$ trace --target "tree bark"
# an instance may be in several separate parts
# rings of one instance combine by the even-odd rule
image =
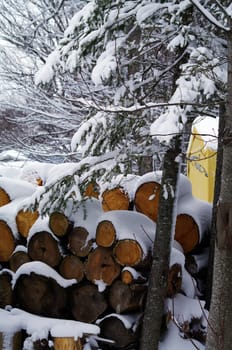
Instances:
[[[144,314],[142,336],[140,347],[141,350],[157,350],[159,342],[161,329],[162,320],[164,309],[164,302],[167,294],[168,276],[170,256],[171,243],[175,222],[174,223],[175,217],[174,213],[176,198],[177,185],[179,170],[179,165],[176,160],[176,158],[180,152],[180,136],[173,138],[172,143],[164,156],[163,172],[157,224],[156,236],[153,249],[153,259],[149,281],[147,300]]]
[[[213,280],[212,299],[210,309],[208,325],[208,333],[206,346],[206,350],[232,350],[232,334],[231,330],[232,318],[232,305],[231,301],[232,279],[232,190],[232,164],[231,160],[232,148],[232,19],[228,16],[230,30],[227,34],[228,52],[228,92],[226,106],[226,110],[225,127],[222,140],[223,144],[223,158],[220,197],[217,213],[217,239],[215,251],[214,270]]]

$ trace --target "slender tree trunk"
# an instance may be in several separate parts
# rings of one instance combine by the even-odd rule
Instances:
[[[220,193],[221,177],[222,166],[223,154],[223,150],[222,143],[219,141],[222,139],[225,126],[225,114],[226,112],[225,107],[225,103],[221,103],[219,111],[219,121],[218,144],[217,154],[216,171],[215,180],[214,197],[213,204],[212,217],[210,245],[209,259],[206,290],[206,303],[205,308],[209,311],[212,293],[213,273],[214,257],[215,251],[216,229],[216,225],[217,205],[219,198]]]
[[[228,93],[226,107],[226,116],[223,140],[223,156],[222,175],[220,197],[217,213],[217,236],[215,252],[214,272],[212,298],[210,309],[206,350],[232,350],[232,334],[231,330],[232,318],[232,304],[231,300],[232,282],[232,30],[228,34]],[[230,19],[230,28],[232,29],[232,19]]]
[[[157,350],[159,341],[163,315],[164,311],[164,303],[167,293],[167,278],[169,267],[171,245],[173,232],[175,225],[175,215],[174,215],[177,185],[179,170],[179,165],[176,159],[177,156],[180,152],[180,136],[174,138],[173,143],[166,153],[164,158],[162,184],[161,185],[161,194],[159,204],[159,209],[156,233],[156,237],[153,249],[153,260],[149,282],[148,292],[146,305],[143,322],[142,337],[140,346],[140,350]]]

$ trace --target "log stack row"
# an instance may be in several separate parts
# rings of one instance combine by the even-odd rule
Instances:
[[[152,173],[141,177],[130,176],[118,179],[114,183],[98,187],[90,185],[86,192],[85,200],[77,209],[55,212],[45,217],[41,217],[38,212],[31,212],[23,207],[36,190],[35,186],[20,180],[0,178],[0,260],[2,267],[0,274],[0,307],[5,308],[8,304],[33,314],[51,318],[68,319],[99,325],[100,332],[98,340],[86,336],[79,340],[78,350],[87,346],[95,348],[97,341],[103,349],[138,347],[142,316],[145,305],[152,254],[152,250],[155,236],[161,173]],[[211,208],[207,203],[192,198],[191,187],[186,177],[181,175],[176,215],[176,227],[174,236],[168,283],[167,298],[175,299],[180,293],[191,299],[195,298],[199,285],[193,283],[189,271],[197,279],[198,275],[207,265],[207,233],[210,223]],[[55,348],[62,350],[62,346],[59,341]],[[184,321],[191,323],[191,315]],[[20,190],[14,191],[16,185]],[[205,289],[201,285],[201,293]],[[166,310],[167,316],[171,310]],[[37,349],[43,346],[37,344]],[[12,192],[18,195],[13,196]]]

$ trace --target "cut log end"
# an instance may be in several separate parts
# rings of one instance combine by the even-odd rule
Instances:
[[[143,258],[143,253],[142,249],[140,245],[137,241],[130,239],[126,239],[118,241],[113,250],[115,258],[118,263],[123,266],[134,266],[141,262]]]
[[[6,191],[2,188],[0,188],[0,207],[1,207],[11,202],[11,200],[9,196]]]
[[[181,245],[185,254],[190,252],[196,247],[199,242],[199,230],[198,226],[195,221],[190,215],[186,214],[179,214],[177,217],[175,231],[174,239]]]
[[[41,261],[47,264],[52,267],[58,266],[60,262],[62,257],[59,249],[58,242],[52,236],[49,232],[43,231],[34,234],[29,241],[28,246],[28,254],[32,260],[36,260]]]
[[[136,190],[134,202],[136,210],[142,213],[147,216],[154,221],[157,221],[160,190],[160,184],[155,182],[148,182],[139,186],[137,190]]]
[[[99,188],[97,184],[93,182],[90,182],[86,187],[86,188],[83,195],[85,197],[89,197],[98,199],[99,197]]]
[[[72,255],[67,255],[62,261],[59,267],[59,271],[62,276],[67,279],[77,279],[78,283],[79,282],[84,278],[84,266],[81,260],[77,257]]]
[[[112,252],[110,248],[97,247],[94,251],[89,254],[88,259],[85,266],[85,270],[86,276],[88,280],[94,283],[99,280],[103,281],[106,285],[111,285],[112,283],[120,274],[121,269],[119,264],[115,260]]]
[[[121,188],[120,187],[116,187],[116,188],[105,190],[102,195],[102,210],[106,212],[112,210],[128,210],[129,208],[130,203],[129,198],[126,192]]]
[[[96,241],[97,245],[104,247],[111,247],[115,241],[116,239],[116,231],[114,226],[111,221],[106,220],[102,220],[98,225],[96,231]]]
[[[15,239],[11,230],[9,226],[4,221],[0,220],[0,261],[3,262],[8,262],[15,248]]]
[[[49,227],[53,233],[59,237],[61,237],[67,234],[70,224],[70,222],[66,216],[62,213],[58,212],[54,212],[50,215],[49,220]]]
[[[29,231],[34,223],[38,219],[39,215],[38,211],[21,210],[17,213],[16,220],[16,222],[18,230],[21,235],[26,238],[28,237]]]
[[[10,269],[14,272],[16,272],[19,267],[25,263],[30,262],[31,260],[28,254],[24,251],[18,251],[14,253],[13,253],[11,257],[10,258],[9,263]]]
[[[78,226],[79,227],[74,227],[73,229],[68,236],[68,247],[71,252],[75,255],[79,257],[86,257],[90,252],[92,248],[94,241],[94,239],[90,239],[89,237],[89,233],[84,227]]]
[[[76,341],[73,337],[55,337],[53,338],[54,344],[54,350],[82,350],[83,348],[81,341],[81,340],[79,337]]]

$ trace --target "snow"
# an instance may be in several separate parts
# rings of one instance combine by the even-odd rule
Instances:
[[[218,136],[219,118],[206,117],[198,116],[198,117],[194,119],[192,126],[192,132],[193,132],[197,131],[203,140],[204,142],[205,148],[208,148],[214,151],[217,151],[218,140]]]
[[[13,277],[12,284],[13,288],[16,283],[17,280],[22,274],[29,275],[33,272],[43,276],[49,277],[55,280],[61,286],[65,288],[70,286],[76,283],[76,279],[69,279],[69,280],[64,278],[59,274],[52,268],[46,264],[42,262],[38,261],[33,261],[31,262],[25,263],[19,267]]]
[[[14,308],[9,311],[4,310],[0,309],[0,330],[4,332],[11,332],[13,333],[23,329],[32,336],[33,341],[40,339],[47,339],[49,331],[54,337],[61,336],[68,337],[70,336],[76,338],[81,337],[85,334],[91,334],[95,335],[99,334],[100,330],[98,326],[81,322],[70,320],[63,320],[59,319],[42,317],[30,314],[17,308]]]

